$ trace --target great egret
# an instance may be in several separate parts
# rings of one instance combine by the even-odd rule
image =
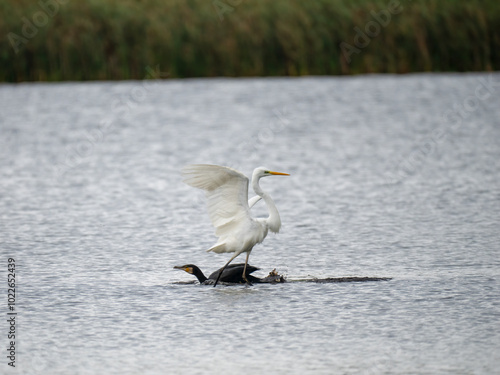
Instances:
[[[244,264],[242,263],[240,264],[232,264],[228,266],[225,270],[220,269],[214,272],[207,278],[200,269],[196,265],[190,264],[185,265],[181,266],[175,266],[174,269],[180,269],[197,277],[198,281],[202,284],[209,284],[214,282],[219,277],[221,282],[236,283],[241,283],[246,282],[242,277],[242,273],[244,268]],[[250,274],[260,269],[250,265],[247,265],[245,276],[252,282],[260,282],[260,279],[251,275]]]
[[[242,278],[248,283],[245,272],[250,253],[255,245],[261,243],[265,238],[269,230],[277,234],[281,226],[281,220],[278,211],[272,198],[262,190],[259,184],[260,178],[275,175],[282,175],[286,176],[290,174],[271,171],[263,167],[258,167],[253,171],[252,180],[252,187],[257,196],[248,201],[248,188],[249,180],[243,173],[228,167],[214,165],[198,164],[184,167],[182,171],[184,182],[193,187],[205,190],[208,203],[208,211],[212,224],[216,229],[217,243],[208,250],[218,253],[232,252],[236,254],[222,267],[222,272],[239,254],[247,252]],[[250,209],[261,197],[266,204],[270,215],[266,218],[251,218]],[[215,280],[214,288],[218,284],[218,279]]]

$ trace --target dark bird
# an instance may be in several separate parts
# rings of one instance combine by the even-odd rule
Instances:
[[[196,265],[190,264],[173,267],[176,269],[180,269],[197,277],[200,284],[214,284],[218,278],[221,271],[223,270],[222,274],[219,279],[219,282],[234,283],[246,283],[243,277],[243,271],[245,267],[245,264],[241,263],[239,264],[232,264],[223,269],[224,267],[214,272],[207,278],[200,269]],[[250,265],[246,265],[245,275],[248,281],[252,283],[260,283],[262,279],[249,275],[259,269],[259,268]]]

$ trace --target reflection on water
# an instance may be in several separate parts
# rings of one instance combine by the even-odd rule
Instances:
[[[261,372],[374,374],[441,373],[494,373],[499,366],[499,262],[498,258],[500,197],[499,74],[376,76],[286,79],[225,79],[152,82],[142,97],[131,95],[141,82],[0,85],[1,171],[0,198],[2,255],[15,257],[18,266],[19,336],[19,374],[156,374],[185,372],[187,362],[191,373]],[[177,264],[196,263],[208,274],[226,263],[228,256],[204,252],[215,240],[206,212],[203,193],[182,184],[179,170],[183,165],[197,162],[229,165],[248,174],[259,165],[292,173],[289,179],[262,180],[262,187],[274,197],[283,222],[282,232],[254,248],[249,262],[263,269],[255,274],[262,277],[274,268],[289,279],[375,276],[392,278],[390,282],[261,284],[217,288],[176,282],[191,281],[192,276],[172,269]],[[254,214],[266,215],[265,205],[257,204]]]

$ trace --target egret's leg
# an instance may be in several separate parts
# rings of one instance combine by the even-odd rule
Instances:
[[[236,253],[224,266],[221,270],[221,271],[218,276],[214,284],[214,286],[215,288],[222,274],[225,269],[231,262],[233,260],[241,253]]]
[[[242,278],[243,276],[243,278],[247,284],[251,284],[248,280],[246,276],[246,270],[247,266],[250,253],[251,252],[247,252],[246,260],[245,263]]]

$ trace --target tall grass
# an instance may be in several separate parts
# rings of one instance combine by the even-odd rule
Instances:
[[[141,79],[146,77],[146,67],[158,66],[172,77],[325,75],[371,73],[402,73],[420,71],[472,71],[500,69],[500,2],[496,0],[441,0],[401,1],[398,14],[392,14],[389,22],[377,30],[372,13],[389,9],[390,0],[103,0],[76,1],[72,0],[40,0],[52,6],[43,8],[36,0],[0,0],[0,82],[121,79]],[[355,44],[356,27],[373,37],[367,36],[369,45]],[[350,54],[340,47],[342,41],[357,51]],[[23,34],[27,22],[31,22],[33,27]]]

